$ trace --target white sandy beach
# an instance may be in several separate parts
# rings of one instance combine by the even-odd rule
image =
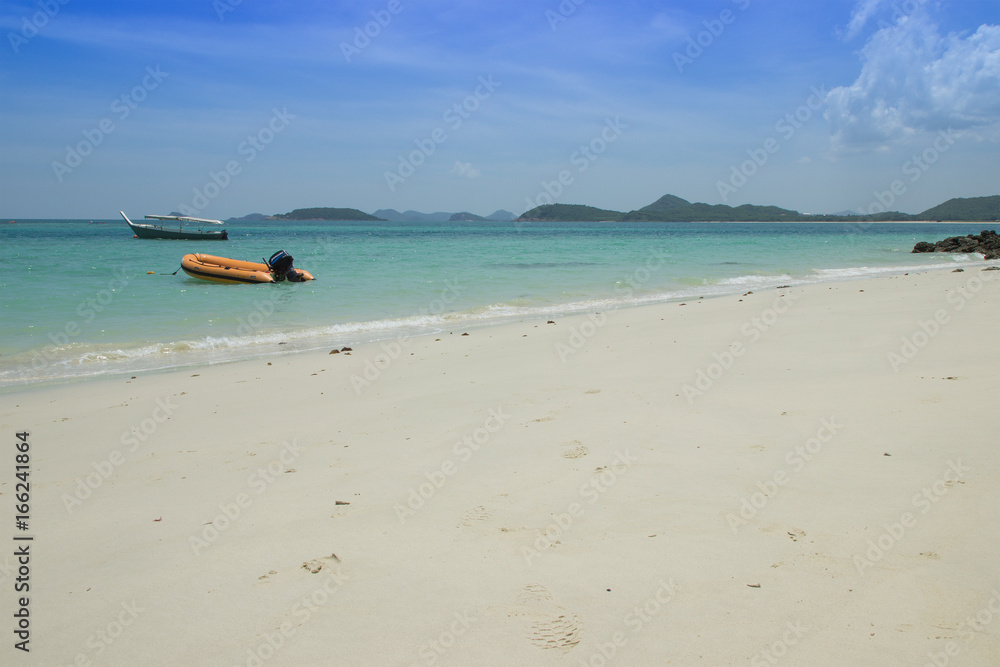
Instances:
[[[2,663],[12,665],[1000,665],[1000,448],[994,424],[1000,387],[1000,274],[975,266],[960,273],[940,272],[798,287],[493,327],[355,347],[350,354],[304,353],[202,368],[31,389],[0,397],[0,419],[8,442],[21,430],[31,433],[30,654],[14,649],[16,559],[10,546],[2,550]],[[14,546],[14,447],[7,446],[0,466],[3,539]]]

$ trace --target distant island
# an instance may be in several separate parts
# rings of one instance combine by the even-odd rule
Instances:
[[[865,222],[900,221],[997,222],[1000,218],[1000,195],[970,198],[955,198],[915,215],[892,211],[870,215],[806,214],[774,206],[743,205],[734,207],[690,202],[668,193],[648,206],[628,212],[620,212],[583,205],[551,204],[535,207],[517,218],[517,222],[594,221],[640,222]]]
[[[584,205],[553,204],[539,206],[524,213],[515,221],[522,222],[579,221],[621,221],[624,214],[618,211],[606,210]]]
[[[488,216],[483,217],[469,212],[462,212],[456,213],[450,216],[449,221],[473,221],[477,222],[484,221],[502,221],[506,222],[513,221],[517,216],[511,212],[501,209]]]
[[[375,215],[393,222],[435,222],[458,221],[512,221],[517,217],[514,213],[501,209],[485,217],[467,212],[460,212],[456,213],[448,212],[423,213],[415,210],[408,210],[401,213],[394,209],[379,209],[374,212]]]
[[[273,220],[320,221],[384,221],[384,219],[373,216],[353,208],[339,208],[317,207],[297,209],[285,214],[277,214],[273,216]]]
[[[254,213],[241,217],[232,217],[227,219],[226,222],[255,222],[275,219],[271,216],[258,213]]]
[[[287,221],[291,220],[300,221],[384,221],[384,219],[373,216],[356,209],[347,208],[315,207],[309,208],[296,209],[288,213],[282,214],[267,215],[258,213],[253,213],[240,217],[230,217],[225,222],[231,222]]]
[[[469,212],[458,212],[449,217],[450,222],[466,221],[467,222],[475,222],[486,221],[485,217],[476,215]]]
[[[512,212],[501,209],[485,217],[467,211],[423,213],[415,210],[400,212],[394,209],[378,209],[371,215],[357,209],[324,207],[296,209],[288,213],[269,215],[254,213],[241,217],[228,218],[227,222],[285,221],[378,221],[401,222],[475,222],[498,221],[537,222],[845,222],[884,222],[889,221],[912,222],[1000,222],[1000,195],[968,198],[954,198],[915,215],[894,211],[865,215],[853,215],[846,211],[833,214],[806,214],[775,206],[745,205],[735,206],[692,203],[678,196],[667,194],[647,206],[627,212],[616,211],[578,204],[549,204],[535,207],[519,217]]]

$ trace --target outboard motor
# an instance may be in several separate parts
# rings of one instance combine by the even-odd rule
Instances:
[[[276,281],[279,282],[286,280],[293,282],[302,282],[302,276],[293,268],[293,257],[283,250],[280,250],[275,253],[266,262]]]

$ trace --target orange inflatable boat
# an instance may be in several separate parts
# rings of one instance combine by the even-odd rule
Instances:
[[[282,250],[273,254],[270,259],[263,262],[253,262],[203,254],[187,254],[182,258],[181,269],[190,276],[204,280],[223,283],[272,283],[285,281],[294,282],[303,282],[315,279],[310,273],[293,267],[293,258]]]

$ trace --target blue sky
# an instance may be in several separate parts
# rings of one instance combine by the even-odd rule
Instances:
[[[136,215],[179,211],[211,218],[316,206],[488,213],[503,208],[520,214],[534,204],[556,201],[631,211],[670,193],[695,202],[776,205],[805,212],[876,211],[882,207],[914,213],[951,198],[1000,194],[1000,3],[995,0],[694,0],[410,1],[175,0],[171,1],[3,0],[0,14],[0,215],[13,218],[113,218],[121,208]]]

